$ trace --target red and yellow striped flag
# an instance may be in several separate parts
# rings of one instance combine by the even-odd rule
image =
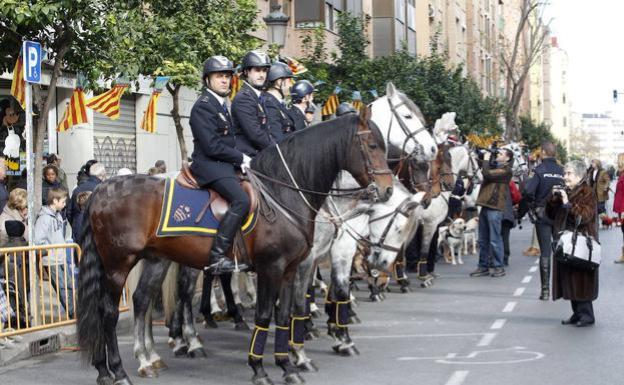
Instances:
[[[231,89],[230,100],[233,100],[235,96],[239,91],[241,88],[243,83],[240,78],[239,75],[235,74],[232,76],[231,83]]]
[[[114,120],[118,119],[120,115],[120,101],[125,89],[129,87],[127,84],[121,84],[115,86],[108,91],[92,98],[87,101],[87,107],[88,107],[105,115]]]
[[[23,72],[23,60],[21,55],[20,55],[15,65],[13,72],[13,77],[11,87],[11,94],[19,103],[23,110],[25,107],[25,84]]]
[[[146,131],[153,134],[156,130],[157,114],[157,103],[160,96],[162,92],[154,90],[148,104],[147,108],[144,114],[141,124],[141,128]]]
[[[88,123],[87,113],[85,103],[85,96],[82,88],[75,88],[64,113],[63,118],[56,127],[57,132],[63,132],[75,125],[84,123]]]
[[[324,116],[331,115],[335,113],[339,104],[338,94],[334,93],[328,98],[322,109],[322,115]]]
[[[296,60],[292,58],[288,57],[286,57],[287,64],[293,73],[294,77],[302,74],[308,71],[306,67]]]

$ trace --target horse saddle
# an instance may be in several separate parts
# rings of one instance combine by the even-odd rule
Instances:
[[[210,200],[206,206],[206,209],[210,207],[216,219],[220,221],[223,217],[229,208],[229,203],[213,189],[207,189],[210,193]],[[192,173],[189,162],[183,162],[180,172],[175,181],[181,186],[188,189],[201,189]],[[254,213],[258,206],[258,200],[257,195],[250,182],[246,180],[241,179],[240,184],[242,188],[248,196],[250,200],[250,213]]]

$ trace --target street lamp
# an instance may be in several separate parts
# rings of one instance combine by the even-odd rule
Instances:
[[[268,38],[269,44],[277,44],[280,48],[284,47],[286,38],[287,25],[290,17],[281,11],[281,5],[275,5],[271,6],[271,12],[265,17],[263,19],[267,26],[268,32]]]

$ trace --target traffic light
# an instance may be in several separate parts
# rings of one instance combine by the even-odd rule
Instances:
[[[614,102],[617,102],[618,96],[618,91],[614,89],[613,92],[613,96]]]

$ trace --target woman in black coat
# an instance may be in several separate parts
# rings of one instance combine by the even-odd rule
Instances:
[[[597,218],[597,200],[594,192],[587,182],[584,163],[580,161],[573,161],[566,164],[564,171],[565,189],[554,189],[551,198],[547,201],[546,212],[549,217],[554,220],[554,227],[557,232],[575,229],[577,218],[581,218],[578,233],[598,239],[595,225]],[[565,325],[574,325],[578,327],[592,326],[595,322],[592,301],[598,298],[598,268],[591,270],[578,269],[559,262],[555,258],[553,265],[553,280],[552,284],[554,301],[561,298],[571,301],[573,316],[561,322]]]

